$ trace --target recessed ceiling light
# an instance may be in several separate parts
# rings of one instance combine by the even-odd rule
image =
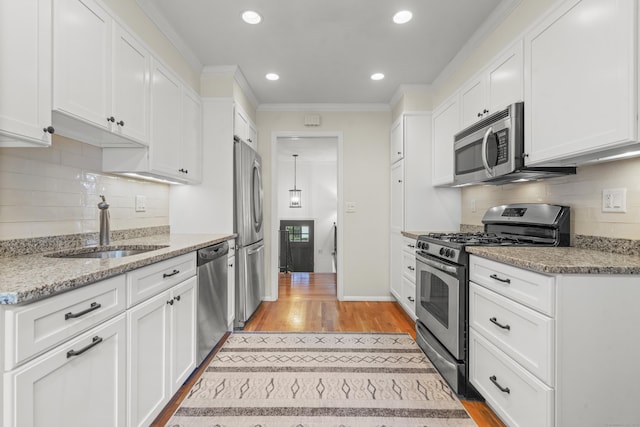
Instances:
[[[265,78],[269,80],[274,81],[278,80],[281,77],[278,74],[274,73],[269,73],[265,75]]]
[[[396,13],[393,17],[393,21],[397,24],[404,24],[408,22],[412,19],[412,12],[407,10],[403,10]]]
[[[384,79],[384,77],[385,77],[383,73],[373,73],[370,78],[375,81]]]
[[[262,16],[258,13],[254,11],[250,10],[246,11],[242,13],[242,18],[246,23],[251,24],[257,24],[261,22],[262,20]]]

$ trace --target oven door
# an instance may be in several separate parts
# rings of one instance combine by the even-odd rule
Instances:
[[[458,360],[463,360],[465,356],[464,336],[465,298],[466,267],[452,264],[431,257],[417,254],[416,259],[416,316],[450,353]]]

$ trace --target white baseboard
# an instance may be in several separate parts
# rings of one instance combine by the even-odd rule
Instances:
[[[391,296],[343,296],[342,301],[351,301],[372,302],[394,302],[397,300]]]

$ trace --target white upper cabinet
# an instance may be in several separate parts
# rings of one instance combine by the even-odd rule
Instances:
[[[569,163],[577,160],[600,157],[596,153],[619,148],[636,139],[637,128],[637,31],[637,0],[571,0],[563,3],[525,36],[525,150],[528,155],[526,161],[528,165],[557,161]]]
[[[137,40],[118,25],[114,23],[113,32],[113,68],[112,113],[113,119],[109,117],[110,126],[112,130],[124,136],[138,141],[146,145],[149,141],[149,104],[150,54]]]
[[[200,97],[194,92],[184,87],[182,97],[182,146],[179,153],[180,157],[181,166],[178,170],[190,181],[197,182],[201,182],[202,168],[202,107]]]
[[[463,85],[460,91],[460,103],[461,129],[466,127],[494,112],[503,109],[511,103],[522,101],[523,97],[523,51],[522,42],[520,41],[510,47],[487,66],[483,71]]]
[[[257,129],[245,111],[237,104],[234,107],[234,120],[233,127],[235,136],[248,143],[253,149],[257,151]]]
[[[390,158],[392,164],[404,157],[404,150],[403,119],[401,116],[392,126],[391,130],[390,143]]]
[[[23,146],[49,146],[51,142],[51,103],[51,2],[47,0],[32,0],[30,1],[1,1],[0,6],[0,78],[0,147]]]
[[[432,186],[453,184],[454,179],[454,135],[460,128],[460,115],[458,97],[457,93],[435,109],[432,119]]]
[[[149,54],[134,37],[126,33],[98,3],[92,0],[54,0],[53,16],[53,124],[61,134],[88,143],[105,147],[128,147],[142,146],[148,144],[148,94]]]
[[[391,180],[390,185],[391,191],[390,202],[391,200],[390,213],[390,227],[392,232],[399,233],[404,230],[405,223],[404,220],[405,192],[404,175],[404,162],[397,162],[391,166]]]
[[[111,35],[112,19],[98,4],[91,0],[54,0],[54,31],[53,36],[54,44],[53,67],[54,83],[54,109],[107,130],[109,126],[107,119],[111,114],[110,84],[111,80]]]

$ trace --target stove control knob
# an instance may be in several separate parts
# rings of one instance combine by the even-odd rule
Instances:
[[[429,244],[426,242],[423,243],[423,248],[424,250],[428,250],[429,248]]]
[[[450,257],[452,252],[451,249],[446,249],[445,251],[445,255],[446,257]]]
[[[455,258],[455,250],[450,250],[450,252],[448,256],[451,258]]]
[[[423,242],[418,241],[416,246],[417,246],[418,249],[422,249],[423,247]]]
[[[443,256],[447,256],[445,255],[446,251],[445,248],[440,248],[439,254]]]

